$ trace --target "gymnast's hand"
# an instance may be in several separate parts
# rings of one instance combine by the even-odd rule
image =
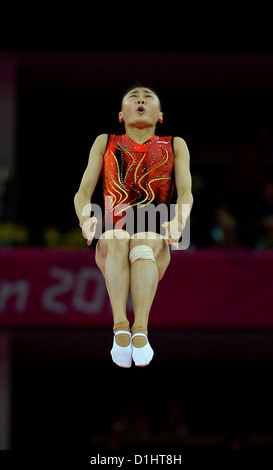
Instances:
[[[169,244],[173,246],[178,249],[179,249],[178,244],[179,239],[180,239],[183,228],[183,223],[176,219],[174,219],[169,222],[165,222],[162,224],[162,228],[166,229],[165,237]]]
[[[90,218],[89,216],[85,216],[81,219],[80,224],[81,229],[82,227],[82,233],[83,237],[87,239],[87,245],[90,246],[95,235],[96,225],[98,221],[96,217],[94,217],[94,216]]]

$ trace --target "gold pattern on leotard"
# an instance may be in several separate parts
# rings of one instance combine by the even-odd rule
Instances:
[[[115,212],[115,216],[119,216],[130,207],[138,206],[144,207],[156,200],[156,204],[163,202],[168,202],[172,190],[173,168],[174,157],[171,145],[171,138],[163,138],[169,140],[165,146],[157,142],[158,138],[152,139],[145,144],[138,144],[122,136],[111,136],[112,138],[104,155],[104,196],[112,196],[112,201],[107,210]],[[166,184],[162,182],[166,179]]]

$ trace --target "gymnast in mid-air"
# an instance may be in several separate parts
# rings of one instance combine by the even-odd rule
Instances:
[[[113,325],[114,336],[111,354],[113,362],[121,367],[128,368],[134,363],[139,367],[147,366],[153,358],[154,352],[148,340],[148,324],[149,314],[158,285],[170,262],[170,244],[178,248],[182,232],[189,217],[193,202],[188,147],[181,137],[159,136],[155,135],[156,126],[164,120],[159,96],[151,88],[136,86],[129,89],[122,98],[121,109],[118,115],[120,123],[124,124],[125,132],[120,135],[101,134],[97,137],[91,149],[87,166],[74,199],[75,210],[84,236],[89,246],[96,234],[97,217],[91,215],[93,194],[102,171],[104,204],[104,228],[96,246],[95,261],[104,276],[113,314]],[[171,218],[159,222],[154,216],[156,209],[170,206],[173,196],[175,211]],[[134,323],[130,326],[126,311],[129,292],[131,296],[134,314]]]

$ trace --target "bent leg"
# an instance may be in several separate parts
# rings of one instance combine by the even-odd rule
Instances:
[[[147,331],[149,315],[159,281],[163,276],[166,269],[170,261],[170,255],[168,246],[165,239],[157,234],[153,234],[155,238],[151,238],[151,233],[146,233],[144,238],[137,238],[137,234],[131,238],[130,245],[130,250],[139,245],[145,245],[151,248],[154,254],[155,262],[150,259],[138,259],[131,265],[130,288],[135,317],[134,324],[132,328],[132,336],[136,333],[141,333],[147,335]],[[133,346],[141,348],[147,344],[147,339],[142,336],[133,337]]]
[[[126,311],[129,289],[130,266],[128,257],[129,251],[129,241],[130,235],[126,232],[122,230],[113,230],[104,233],[97,244],[96,251],[96,262],[101,271],[104,276],[113,314],[114,322],[114,332],[121,330],[129,331],[129,323],[127,319]],[[130,336],[121,334],[117,336],[117,343],[121,346],[128,346],[130,342]]]

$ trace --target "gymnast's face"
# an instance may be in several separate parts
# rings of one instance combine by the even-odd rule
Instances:
[[[155,126],[157,122],[163,123],[163,114],[161,111],[159,99],[156,94],[147,88],[138,87],[129,91],[124,97],[122,101],[122,108],[119,114],[119,121],[125,123],[125,126],[131,126],[140,128],[151,127]]]

